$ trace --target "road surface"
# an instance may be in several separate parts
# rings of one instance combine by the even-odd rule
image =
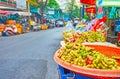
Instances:
[[[63,28],[53,28],[55,29],[44,30],[35,32],[31,32],[19,35],[6,37],[0,37],[0,79],[59,79],[59,77],[57,69],[57,65],[54,60],[53,57],[56,50],[59,49],[60,42],[62,39],[62,32]]]

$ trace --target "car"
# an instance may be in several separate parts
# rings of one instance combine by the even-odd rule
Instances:
[[[40,29],[40,25],[36,23],[37,24],[33,25],[33,31],[39,31]]]
[[[64,20],[60,19],[58,20],[56,20],[56,27],[63,27],[64,25]]]

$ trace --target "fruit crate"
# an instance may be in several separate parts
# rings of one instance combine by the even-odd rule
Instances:
[[[71,71],[66,69],[59,65],[58,66],[59,79],[94,79],[89,77],[88,77],[80,75],[81,74],[76,74],[72,72]]]

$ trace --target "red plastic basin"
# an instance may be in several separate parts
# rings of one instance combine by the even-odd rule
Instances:
[[[58,56],[57,58],[58,54],[58,52],[57,50],[54,56],[54,59],[56,62],[57,63],[63,67],[74,72],[78,74],[81,74],[89,77],[103,79],[113,79],[120,78],[120,70],[111,70],[97,69],[87,68],[80,66],[79,66],[72,64],[62,61]],[[120,48],[118,47],[107,46],[101,45],[92,45],[86,44],[86,46],[94,48],[95,50],[100,52],[109,57],[115,56],[119,57],[118,56],[120,57]],[[120,64],[120,60],[118,60],[119,66]]]

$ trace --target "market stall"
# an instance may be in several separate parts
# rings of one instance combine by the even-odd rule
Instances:
[[[22,25],[21,25],[16,22],[16,20],[7,20],[7,16],[5,16],[1,15],[0,20],[0,32],[2,36],[7,36],[11,35],[22,34],[23,33],[22,30]]]
[[[31,14],[30,12],[24,12],[16,11],[12,11],[0,10],[0,20],[1,26],[0,27],[0,31],[3,36],[7,36],[12,35],[21,34],[25,31],[27,27],[29,27],[29,25],[26,21],[26,24],[27,26],[25,26],[24,20],[28,21],[25,19],[29,19],[27,18],[32,15]],[[10,32],[6,31],[9,30],[10,30]],[[13,28],[14,27],[16,28]]]
[[[98,7],[98,11],[96,11],[96,7],[91,5],[94,5],[96,4],[96,0],[81,0],[81,2],[85,4],[89,4],[90,6],[89,5],[86,9],[86,12],[89,12],[91,16],[94,14],[98,15],[94,18],[91,18],[89,22],[85,23],[84,22],[78,23],[77,28],[75,29],[65,29],[63,32],[63,40],[61,43],[60,47],[56,52],[54,56],[54,59],[58,66],[59,71],[60,79],[65,79],[69,78],[74,79],[119,79],[120,77],[120,48],[116,45],[109,42],[107,42],[107,32],[109,28],[108,27],[105,23],[107,19],[108,18],[104,15],[102,15],[103,13],[103,8],[100,6]],[[69,28],[71,27],[66,27]],[[102,4],[98,4],[100,5]]]
[[[54,59],[59,66],[58,66],[60,74],[60,79],[67,79],[67,77],[69,77],[75,79],[92,79],[96,78],[103,79],[115,79],[120,78],[120,58],[119,60],[120,54],[120,48],[115,45],[108,42],[107,43],[103,34],[99,32],[94,32],[90,31],[82,33],[78,32],[68,31],[64,33],[63,34],[63,40],[65,40],[61,42],[61,47],[56,52],[54,56]],[[66,72],[68,73],[65,73]],[[63,76],[64,75],[66,76]]]

